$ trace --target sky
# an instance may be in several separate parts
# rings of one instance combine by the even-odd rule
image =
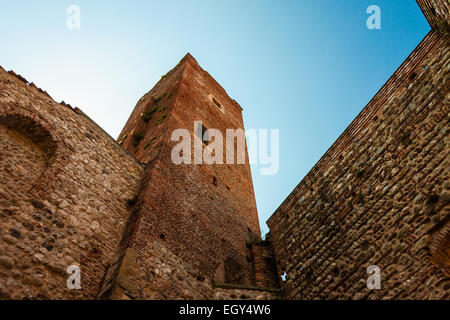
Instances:
[[[285,0],[281,1],[253,0],[135,0],[131,1],[93,0],[0,0],[0,65],[7,70],[12,69],[45,90],[58,102],[62,100],[80,108],[116,139],[137,101],[189,51],[203,68],[209,72],[242,107],[245,127],[256,129],[279,129],[280,140],[279,169],[276,175],[261,175],[259,164],[251,167],[262,233],[268,232],[266,221],[429,31],[429,27],[415,0]],[[366,11],[371,4],[381,8],[381,30],[368,30],[366,23],[370,15]],[[80,30],[67,28],[68,8],[71,4],[80,7]]]

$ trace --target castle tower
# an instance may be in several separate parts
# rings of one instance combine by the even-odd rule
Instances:
[[[194,164],[194,143],[199,143],[203,149],[208,148],[208,141],[202,142],[202,138],[194,129],[194,122],[201,121],[204,129],[218,129],[224,136],[224,155],[226,148],[237,150],[237,137],[232,146],[225,143],[226,129],[243,129],[242,109],[210,75],[202,69],[191,55],[187,54],[175,68],[162,77],[155,87],[140,99],[120,135],[118,141],[140,161],[146,164],[146,173],[140,194],[136,203],[136,221],[130,222],[129,239],[124,240],[140,261],[146,261],[146,247],[151,243],[158,242],[179,257],[199,274],[199,278],[205,278],[223,283],[253,284],[251,256],[246,245],[249,241],[261,238],[251,174],[245,142],[245,164]],[[172,141],[171,136],[175,129],[187,129],[190,135],[192,155],[192,164],[174,164],[171,158],[172,149],[179,141]]]

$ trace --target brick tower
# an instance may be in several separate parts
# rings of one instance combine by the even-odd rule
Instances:
[[[129,231],[123,242],[123,246],[131,249],[139,261],[147,261],[146,247],[151,243],[158,242],[185,262],[197,272],[200,279],[205,278],[218,282],[250,285],[254,283],[254,275],[252,270],[251,255],[247,247],[248,242],[260,238],[260,230],[246,145],[245,149],[245,164],[174,164],[171,159],[171,152],[177,142],[171,140],[172,131],[179,128],[187,129],[191,135],[192,146],[197,138],[194,128],[194,121],[201,121],[204,129],[216,128],[222,132],[225,140],[226,129],[243,129],[242,109],[210,75],[202,69],[191,55],[187,54],[175,68],[162,77],[155,87],[140,99],[120,135],[118,141],[140,161],[146,165],[146,171],[139,195],[134,205],[136,212],[129,224]],[[233,146],[236,152],[237,146],[236,140]],[[202,148],[207,148],[206,142]]]

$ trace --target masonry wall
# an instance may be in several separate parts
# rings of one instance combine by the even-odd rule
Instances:
[[[445,0],[416,0],[422,11],[429,23],[432,28],[441,32],[445,31],[449,32],[450,10],[450,5],[449,1]]]
[[[266,240],[259,243],[255,243],[251,245],[251,256],[253,263],[253,271],[255,279],[255,286],[263,288],[280,288],[279,279],[273,253],[273,249],[271,243]]]
[[[189,130],[193,155],[194,133],[194,121],[201,121],[207,129],[218,129],[225,135],[225,129],[243,129],[242,110],[236,102],[229,98],[224,89],[188,54],[175,68],[162,78],[160,82],[140,100],[119,137],[119,141],[138,159],[146,164],[144,179],[135,207],[138,213],[125,246],[127,251],[135,254],[143,270],[153,270],[153,258],[164,260],[160,253],[151,250],[152,243],[160,243],[166,250],[180,259],[179,269],[187,268],[197,278],[209,283],[230,283],[250,286],[255,285],[252,254],[246,243],[252,239],[261,239],[248,157],[245,149],[246,164],[174,164],[171,158],[172,149],[179,141],[171,141],[172,131],[180,128]],[[134,281],[138,294],[131,294],[132,298],[178,297],[183,298],[214,298],[214,291],[196,292],[195,285],[174,276],[170,277],[170,281],[147,281],[142,278],[135,280],[125,272],[125,282]],[[104,298],[108,296],[108,292],[115,292],[113,276],[106,281]],[[211,93],[222,104],[223,112],[210,100]],[[118,263],[112,266],[110,274],[123,269],[119,258]],[[124,279],[119,272],[119,278]]]
[[[212,278],[199,276],[198,271],[169,250],[163,241],[154,240],[149,242],[139,253],[127,247],[118,258],[120,260],[119,267],[114,274],[108,275],[114,281],[101,298],[116,300],[145,299],[158,300],[174,299],[203,300],[213,299],[220,300],[244,300],[251,299],[262,300],[279,299],[279,290],[273,289],[230,285],[216,286]],[[145,260],[141,259],[145,253]]]
[[[450,68],[449,35],[438,31],[432,31],[326,153],[268,221],[279,274],[287,273],[287,281],[283,284],[286,299],[450,299],[449,216],[449,139],[448,135],[450,95],[449,90]],[[367,267],[377,264],[381,269],[381,290],[369,290],[366,285]]]
[[[46,93],[13,72],[9,74],[0,67],[0,299],[92,299],[97,297],[106,268],[115,254],[131,212],[126,200],[134,198],[138,191],[143,167],[99,127],[90,120],[78,109],[72,109],[69,105],[56,103]],[[69,265],[81,266],[81,290],[68,290],[66,284],[68,276],[66,270]]]

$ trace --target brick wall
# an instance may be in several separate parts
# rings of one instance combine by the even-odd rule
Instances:
[[[445,31],[445,30],[449,31],[450,17],[450,5],[449,1],[445,0],[416,0],[422,11],[429,23],[432,28],[441,31]]]
[[[160,242],[173,254],[178,257],[201,278],[206,278],[220,282],[229,282],[250,285],[254,283],[252,271],[251,253],[245,243],[252,236],[260,237],[260,232],[249,164],[247,155],[245,164],[207,165],[186,164],[176,165],[171,161],[171,152],[176,143],[169,140],[174,129],[183,128],[190,132],[193,145],[194,138],[194,121],[200,120],[207,129],[219,129],[225,135],[225,130],[243,128],[242,110],[236,102],[229,98],[224,89],[205,71],[201,68],[192,56],[188,54],[175,68],[162,78],[160,82],[140,100],[119,137],[120,142],[141,161],[146,163],[145,175],[136,207],[138,215],[126,247],[134,251],[142,263],[141,269],[148,270],[153,268],[149,253],[149,243]],[[154,282],[150,284],[143,280],[138,285],[143,290],[154,290],[150,297],[164,293],[173,297],[176,292],[181,297],[196,296],[191,287],[186,288],[183,281],[174,277],[172,286],[164,289],[164,283]],[[224,113],[209,99],[211,94],[222,104]],[[138,131],[141,138],[137,141],[132,137]],[[185,287],[187,293],[180,289]],[[173,290],[178,286],[180,290]]]
[[[78,109],[74,110],[68,105],[55,103],[44,91],[12,72],[8,73],[0,67],[0,298],[66,299],[70,298],[91,299],[96,297],[109,260],[114,257],[126,223],[131,213],[126,201],[137,194],[143,169],[140,164]],[[66,286],[66,268],[71,265],[81,266],[81,290],[68,290]]]
[[[284,286],[286,297],[293,299],[449,299],[450,281],[448,277],[449,201],[449,166],[448,159],[449,145],[448,130],[450,59],[448,34],[432,31],[363,110],[268,221],[279,274],[288,273]],[[381,267],[381,290],[369,290],[366,285],[367,269],[371,264]]]
[[[279,277],[278,277],[274,258],[272,244],[268,241],[262,241],[258,243],[251,244],[251,252],[253,264],[255,281],[255,285],[259,287],[266,288],[279,288]]]
[[[248,156],[244,165],[174,165],[170,158],[174,143],[169,140],[175,128],[188,128],[193,139],[193,122],[200,119],[206,127],[221,130],[243,128],[242,109],[225,91],[189,54],[137,103],[117,143],[80,110],[64,103],[58,104],[45,92],[12,71],[0,71],[0,298],[77,299],[109,298],[116,299],[273,299],[278,297],[278,276],[287,271],[287,280],[283,286],[285,298],[302,299],[389,299],[449,299],[450,247],[448,146],[449,68],[449,1],[417,0],[433,29],[327,152],[268,221],[270,242],[261,242]],[[382,270],[382,289],[371,291],[366,288],[366,268],[377,264]],[[68,290],[66,268],[70,265],[81,266],[81,290]]]

